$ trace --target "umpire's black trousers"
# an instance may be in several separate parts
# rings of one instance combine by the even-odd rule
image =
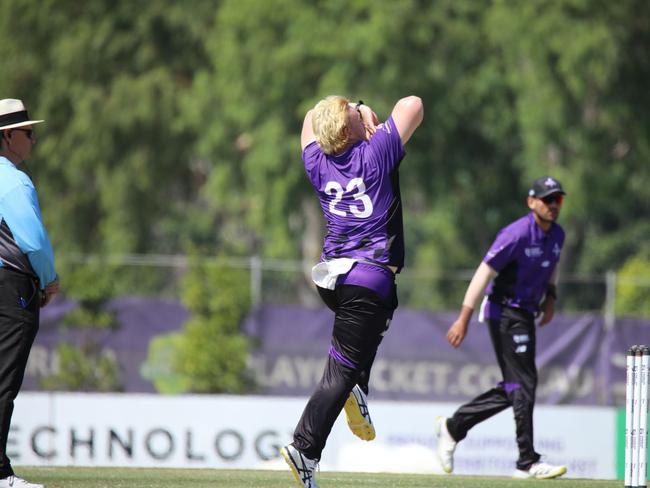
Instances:
[[[0,268],[0,479],[14,474],[9,460],[7,456],[7,443],[12,414],[14,407],[14,401],[21,387],[30,350],[38,330],[39,318],[40,294],[37,285],[31,277],[5,268]]]
[[[473,426],[511,406],[513,408],[516,427],[516,438],[519,450],[519,456],[516,468],[526,470],[541,457],[534,449],[533,440],[533,413],[538,376],[535,361],[535,351],[536,345],[534,317],[532,313],[514,308],[503,307],[500,320],[489,320],[489,329],[493,346],[504,380],[494,388],[482,394],[459,408],[447,422],[448,431],[456,441],[462,440]]]
[[[395,289],[387,301],[370,289],[355,285],[337,285],[334,291],[318,288],[319,293],[328,307],[335,311],[335,316],[331,346],[344,359],[345,363],[330,354],[321,379],[305,408],[294,433],[294,446],[310,459],[319,459],[333,425],[342,409],[354,385],[358,384],[367,393],[371,367],[379,345],[388,328],[397,304]]]

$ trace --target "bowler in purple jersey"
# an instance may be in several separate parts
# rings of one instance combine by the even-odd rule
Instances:
[[[542,457],[534,450],[533,435],[533,413],[537,382],[535,359],[536,342],[535,317],[541,314],[540,326],[547,324],[553,318],[556,295],[556,272],[565,236],[563,229],[556,222],[565,193],[558,180],[545,176],[534,181],[529,191],[527,202],[530,213],[508,225],[499,232],[473,277],[464,298],[460,314],[447,333],[448,343],[457,348],[465,337],[471,316],[481,296],[486,292],[482,312],[483,318],[487,320],[493,347],[504,379],[496,387],[480,395],[461,407],[449,418],[437,417],[434,428],[438,439],[436,453],[442,469],[447,473],[453,472],[453,455],[458,443],[465,438],[472,427],[509,407],[513,408],[516,427],[516,437],[519,453],[513,478],[551,479],[566,474],[566,467],[539,461]]]
[[[305,115],[301,137],[304,164],[308,178],[319,198],[327,228],[320,262],[313,269],[312,276],[322,300],[335,313],[331,344],[324,374],[306,406],[295,430],[292,443],[282,448],[281,453],[290,467],[299,486],[309,488],[318,488],[314,474],[332,427],[341,410],[345,410],[349,427],[356,436],[368,441],[375,438],[375,430],[368,411],[367,399],[370,372],[379,344],[387,330],[397,304],[395,276],[404,265],[404,242],[398,170],[405,153],[404,146],[424,118],[422,102],[416,95],[399,99],[387,121],[380,123],[375,113],[362,102],[352,103],[344,97],[331,96],[322,100]]]
[[[385,123],[378,125],[370,141],[360,140],[341,155],[326,155],[315,140],[303,150],[303,158],[308,178],[318,195],[327,225],[327,230],[321,260],[343,257],[354,257],[401,269],[404,261],[404,244],[402,220],[402,209],[397,168],[405,153],[394,121],[391,116]]]

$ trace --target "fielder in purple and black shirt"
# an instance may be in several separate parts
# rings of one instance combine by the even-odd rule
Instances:
[[[540,461],[541,456],[534,450],[533,433],[533,413],[538,375],[535,363],[536,338],[535,317],[541,313],[540,327],[550,322],[553,316],[556,297],[556,272],[565,237],[563,229],[556,223],[565,194],[560,183],[551,177],[545,176],[534,181],[529,191],[527,203],[532,212],[501,229],[471,281],[465,296],[459,317],[450,328],[447,334],[448,341],[454,347],[458,347],[464,339],[472,313],[481,296],[486,293],[481,315],[487,320],[493,347],[504,379],[498,385],[462,406],[449,418],[437,417],[435,425],[438,442],[436,452],[442,469],[449,474],[453,471],[453,456],[457,443],[464,439],[472,427],[509,407],[513,408],[516,427],[516,436],[519,452],[514,478],[553,479],[566,473],[567,468]]]
[[[398,100],[388,120],[380,124],[375,113],[363,102],[353,103],[343,97],[331,96],[319,102],[305,117],[301,138],[304,165],[309,180],[319,198],[327,228],[320,262],[314,267],[312,275],[318,291],[326,305],[335,313],[331,344],[324,374],[307,404],[294,433],[293,443],[281,448],[281,453],[290,467],[299,486],[307,488],[317,488],[314,473],[332,427],[341,410],[345,409],[349,427],[362,440],[374,440],[375,432],[367,407],[368,382],[371,368],[379,345],[397,306],[395,275],[404,266],[404,242],[398,170],[405,153],[404,146],[424,118],[421,98],[411,96]]]

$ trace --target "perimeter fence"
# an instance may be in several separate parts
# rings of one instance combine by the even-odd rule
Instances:
[[[83,281],[87,281],[89,276],[102,277],[99,281],[103,284],[96,294],[106,294],[106,298],[121,296],[145,296],[180,300],[182,295],[183,283],[189,269],[193,267],[217,267],[224,272],[234,271],[246,274],[250,289],[251,305],[270,304],[297,304],[305,306],[320,306],[321,302],[310,279],[312,263],[298,260],[264,259],[257,256],[245,257],[189,258],[183,255],[145,255],[126,254],[104,256],[82,255],[66,255],[61,258],[66,272],[63,277],[62,286],[65,292],[65,281],[66,275],[73,280],[81,275]],[[639,296],[650,296],[650,279],[641,277],[633,278],[617,276],[615,270],[602,273],[580,274],[566,273],[560,274],[557,312],[598,312],[603,314],[608,325],[612,326],[617,313],[617,290],[621,284],[634,289]],[[398,294],[400,307],[436,311],[455,311],[460,306],[467,286],[474,270],[459,270],[443,271],[411,268],[407,267],[398,276]]]

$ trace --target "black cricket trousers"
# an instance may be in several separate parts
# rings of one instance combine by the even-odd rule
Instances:
[[[317,287],[322,299],[335,314],[331,345],[334,350],[345,359],[345,363],[329,354],[323,375],[305,408],[294,433],[294,446],[310,459],[319,459],[333,425],[341,411],[353,387],[357,383],[367,395],[370,372],[377,350],[388,327],[398,303],[394,286],[390,299],[386,300],[372,290],[361,286],[344,284],[336,286],[335,290],[329,290]]]
[[[503,376],[503,381],[493,388],[460,407],[447,422],[447,427],[450,434],[456,441],[462,441],[472,427],[511,406],[513,408],[516,428],[516,436],[519,452],[517,463],[517,469],[526,470],[541,458],[535,450],[533,442],[533,414],[538,377],[535,361],[536,344],[534,315],[527,311],[504,306],[499,320],[489,320],[489,327],[492,344]]]
[[[38,330],[40,303],[40,294],[36,282],[29,276],[2,267],[0,271],[0,479],[14,474],[7,453],[7,443],[10,425],[14,407],[14,401],[21,387],[30,351]]]

